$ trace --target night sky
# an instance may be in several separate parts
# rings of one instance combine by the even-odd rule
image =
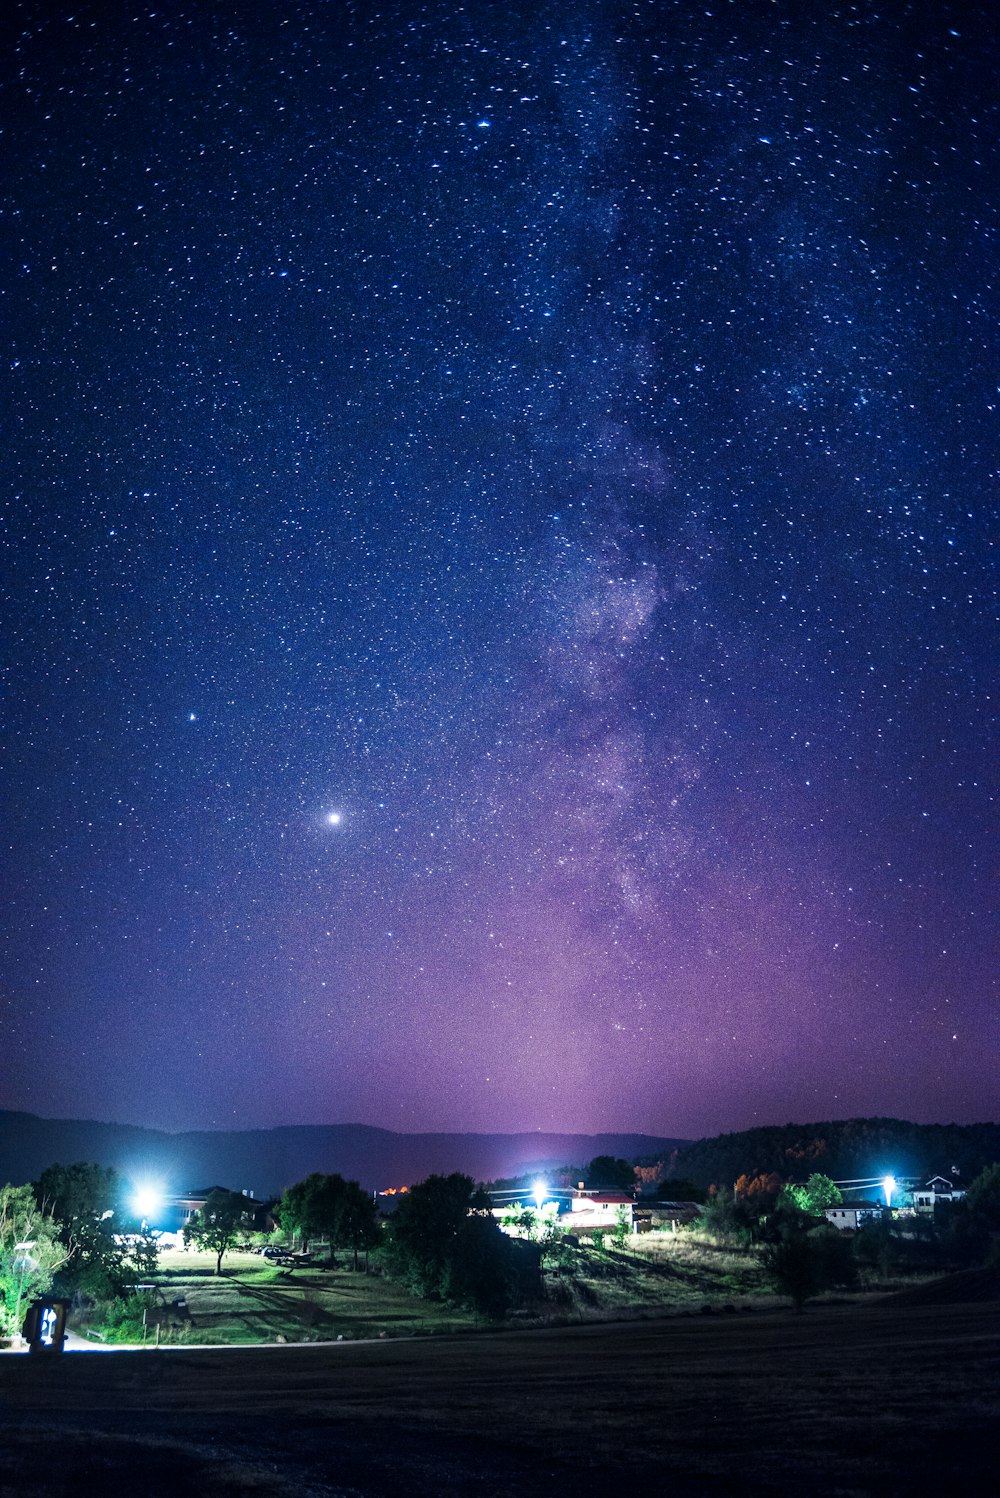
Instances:
[[[873,1112],[941,1122],[995,1116],[996,1000],[989,951],[991,621],[986,543],[997,434],[994,60],[987,4],[475,0],[471,3],[21,4],[9,16],[2,107],[5,155],[4,815],[0,1105],[179,1129],[354,1121],[407,1130],[636,1129],[680,1135]]]

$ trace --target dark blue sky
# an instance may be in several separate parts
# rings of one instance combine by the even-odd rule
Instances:
[[[964,4],[524,4],[15,5],[4,88],[7,386],[3,1088],[5,1106],[174,1127],[357,1120],[405,1129],[638,1128],[674,1134],[861,1113],[967,1120],[995,1112],[996,1007],[987,948],[992,643],[986,540],[997,437],[993,60],[987,7]]]

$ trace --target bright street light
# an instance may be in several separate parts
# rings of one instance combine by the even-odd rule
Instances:
[[[897,1183],[895,1177],[890,1174],[884,1177],[882,1181],[882,1187],[885,1195],[887,1207],[891,1208],[892,1195],[897,1188]]]
[[[137,1188],[132,1200],[132,1209],[135,1215],[145,1222],[156,1217],[163,1206],[163,1193],[158,1187],[147,1184]]]
[[[535,1180],[532,1190],[532,1196],[537,1210],[540,1211],[547,1195],[547,1184],[542,1180]]]

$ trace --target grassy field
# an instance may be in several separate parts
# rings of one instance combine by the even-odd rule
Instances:
[[[231,1253],[223,1260],[224,1275],[216,1276],[214,1255],[188,1250],[168,1250],[162,1254],[144,1336],[135,1323],[110,1329],[102,1322],[100,1309],[76,1318],[72,1324],[81,1334],[116,1343],[161,1342],[165,1345],[296,1343],[438,1334],[482,1328],[484,1322],[472,1313],[416,1298],[378,1273],[354,1272],[349,1266],[282,1269],[253,1253]],[[719,1247],[691,1234],[648,1234],[630,1240],[625,1252],[584,1247],[545,1267],[543,1298],[511,1312],[509,1325],[538,1326],[704,1312],[771,1308],[779,1305],[754,1252]],[[177,1301],[185,1302],[183,1315],[174,1308]]]
[[[679,1313],[753,1304],[757,1306],[777,1303],[755,1254],[720,1248],[686,1234],[658,1233],[634,1237],[623,1252],[610,1249],[600,1254],[591,1250],[574,1254],[565,1266],[554,1266],[546,1272],[546,1304],[540,1308],[542,1319],[588,1320]]]
[[[686,1496],[807,1494],[815,1498],[911,1498],[922,1493],[980,1498],[997,1490],[994,1454],[1000,1368],[1000,1306],[995,1275],[989,1283],[967,1282],[960,1295],[924,1293],[920,1306],[891,1303],[818,1307],[803,1315],[774,1311],[465,1336],[311,1346],[68,1354],[50,1363],[26,1357],[0,1357],[0,1491],[24,1498],[68,1498],[82,1491],[126,1491],[134,1498],[174,1498],[179,1489],[212,1498],[359,1498],[494,1495],[498,1498],[559,1498],[609,1487]]]
[[[164,1345],[246,1344],[408,1336],[470,1329],[478,1323],[470,1313],[414,1298],[385,1278],[341,1267],[280,1269],[256,1254],[233,1252],[223,1259],[223,1275],[215,1274],[215,1255],[191,1250],[164,1250],[155,1280],[158,1289],[147,1317],[146,1341],[159,1339]],[[72,1323],[86,1337],[101,1322],[85,1315]],[[101,1340],[136,1341],[135,1333],[127,1330]],[[187,1304],[183,1315],[172,1308],[179,1299]]]

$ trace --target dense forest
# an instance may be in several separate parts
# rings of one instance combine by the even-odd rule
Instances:
[[[990,1163],[1000,1160],[1000,1125],[992,1123],[923,1125],[895,1119],[875,1117],[799,1125],[769,1126],[698,1140],[677,1150],[670,1160],[669,1177],[687,1179],[704,1188],[712,1184],[731,1186],[738,1176],[775,1173],[787,1180],[805,1179],[815,1171],[839,1180],[879,1177],[889,1172],[901,1178],[956,1173],[965,1185]]]

